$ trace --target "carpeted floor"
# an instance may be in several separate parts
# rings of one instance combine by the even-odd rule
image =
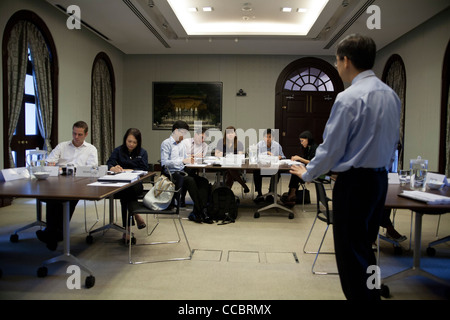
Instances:
[[[70,271],[68,264],[59,262],[48,266],[48,275],[44,278],[37,277],[37,270],[42,262],[63,252],[61,243],[56,252],[49,251],[35,236],[36,227],[21,232],[17,243],[10,243],[10,236],[17,229],[35,220],[35,199],[16,199],[11,206],[0,208],[0,266],[3,274],[0,280],[0,299],[111,300],[121,299],[128,300],[149,299],[158,300],[340,300],[344,298],[337,275],[312,275],[311,268],[315,255],[303,253],[303,246],[314,219],[316,210],[314,186],[309,184],[313,204],[294,206],[295,218],[289,220],[285,212],[263,212],[258,220],[253,217],[256,207],[251,198],[251,193],[242,196],[241,189],[236,183],[233,191],[242,198],[237,223],[222,225],[198,224],[185,219],[183,223],[193,253],[192,260],[135,265],[128,264],[128,248],[119,242],[123,234],[113,230],[94,235],[94,243],[86,244],[85,223],[83,201],[80,201],[71,223],[71,252],[92,270],[95,277],[95,285],[88,289],[83,286],[87,273],[82,270],[80,278]],[[395,255],[392,244],[380,241],[380,264],[382,278],[407,268],[412,264],[412,253],[409,247],[411,217],[410,212],[399,210],[395,218],[395,225],[399,232],[407,236],[408,240],[402,243],[402,255]],[[448,299],[448,288],[431,280],[420,277],[413,277],[389,283],[392,300],[426,299]],[[450,243],[445,243],[436,247],[436,257],[427,257],[425,251],[427,243],[436,240],[437,216],[425,216],[423,220],[423,252],[422,266],[430,272],[450,281]],[[186,243],[152,246],[132,247],[136,258],[160,258],[188,255]],[[171,220],[162,220],[152,236],[152,240],[171,240],[176,234]],[[324,254],[319,256],[315,270],[336,272],[336,267],[333,254]],[[308,246],[309,250],[316,251],[325,229],[325,223],[318,222]],[[450,215],[442,215],[438,235],[442,237],[450,234]],[[89,229],[96,220],[96,208],[93,202],[87,202],[87,223]],[[322,251],[333,251],[332,231],[330,227]],[[97,202],[99,221],[93,228],[102,226],[104,202]],[[136,233],[138,244],[144,243],[144,230]],[[284,178],[281,183],[285,192],[287,189],[288,179]],[[148,225],[154,227],[155,221],[151,216]],[[188,208],[183,211],[184,218],[190,213]],[[77,289],[78,282],[82,288]]]

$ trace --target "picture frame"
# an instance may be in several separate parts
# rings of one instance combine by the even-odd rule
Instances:
[[[152,118],[153,116],[152,126],[153,130],[171,130],[173,123],[177,120],[181,120],[185,121],[189,124],[190,128],[194,128],[194,124],[198,121],[202,121],[202,127],[209,129],[215,129],[222,130],[222,114],[223,82],[153,82],[153,103]]]

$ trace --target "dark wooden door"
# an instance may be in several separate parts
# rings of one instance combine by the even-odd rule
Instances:
[[[282,113],[282,121],[280,131],[280,143],[282,144],[284,153],[288,158],[294,155],[300,155],[300,149],[299,136],[302,131],[310,131],[318,144],[322,143],[322,135],[332,107],[336,94],[324,92],[300,92],[295,94],[284,95],[281,113]]]
[[[337,94],[343,90],[343,84],[336,69],[326,61],[316,58],[309,57],[300,59],[293,62],[286,67],[280,75],[277,82],[276,91],[275,128],[279,130],[279,139],[282,146],[284,154],[289,158],[294,155],[301,155],[301,149],[299,138],[300,133],[304,131],[310,131],[318,144],[322,143],[323,132]]]

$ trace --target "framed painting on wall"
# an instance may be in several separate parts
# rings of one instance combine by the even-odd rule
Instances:
[[[222,121],[222,104],[223,82],[153,82],[153,124],[152,128],[158,130],[171,130],[173,123],[177,120],[182,120],[187,122],[192,129],[196,121],[202,121],[202,126],[208,129],[215,128],[221,131]]]

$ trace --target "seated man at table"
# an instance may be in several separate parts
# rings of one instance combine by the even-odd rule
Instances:
[[[197,175],[188,175],[185,170],[185,164],[193,163],[194,159],[192,156],[188,156],[185,146],[182,142],[184,136],[188,135],[189,127],[185,121],[177,120],[172,127],[172,133],[169,138],[163,141],[161,145],[161,164],[164,168],[165,172],[162,172],[168,176],[170,172],[174,180],[176,190],[184,186],[189,193],[194,203],[194,209],[188,219],[198,222],[213,223],[212,219],[208,217],[207,212],[209,189],[209,184],[208,180]]]
[[[57,165],[63,163],[69,163],[75,166],[83,166],[98,165],[98,156],[96,147],[85,141],[88,134],[88,125],[83,121],[77,121],[72,128],[72,140],[59,143],[56,147],[50,154],[47,160],[47,165]],[[46,202],[46,219],[47,227],[43,230],[38,230],[36,234],[39,240],[46,243],[48,249],[53,251],[56,250],[57,242],[63,240],[63,201],[59,200],[49,200],[41,200]],[[70,216],[71,218],[79,200],[70,200]]]
[[[272,133],[272,129],[266,129],[263,134],[263,140],[259,141],[257,145],[258,153],[259,157],[266,155],[267,156],[278,156],[278,160],[286,158],[283,152],[281,145],[277,141],[273,140]],[[256,169],[253,173],[253,177],[255,186],[255,191],[257,192],[257,196],[253,201],[257,203],[264,201],[262,193],[262,177],[266,175],[261,175],[261,171]],[[272,174],[270,183],[269,192],[271,192],[274,177]],[[275,199],[266,199],[266,201],[272,201]]]
[[[204,141],[207,136],[207,129],[208,128],[204,127],[194,129],[194,137],[190,138],[183,139],[181,143],[184,145],[186,151],[187,157],[197,159],[204,159],[208,154],[209,148],[208,144]],[[185,208],[185,196],[187,192],[186,186],[184,186],[181,193],[181,206]],[[197,170],[185,170],[190,175],[197,175]]]

